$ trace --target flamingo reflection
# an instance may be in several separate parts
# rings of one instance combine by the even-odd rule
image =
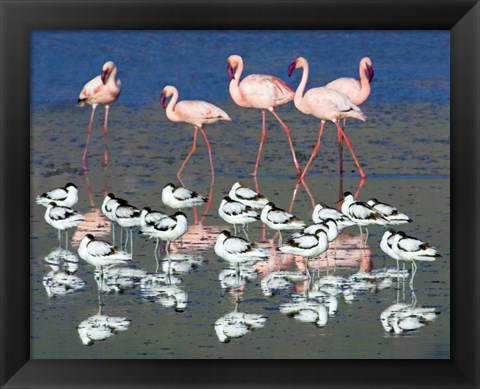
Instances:
[[[86,234],[91,234],[99,238],[104,238],[109,237],[112,230],[112,223],[105,217],[100,209],[95,206],[93,192],[88,170],[84,170],[84,174],[90,208],[90,211],[83,213],[85,220],[79,224],[72,238],[71,243],[73,247],[78,247],[81,241]],[[107,176],[108,170],[107,165],[103,169],[104,188],[103,190],[105,196],[108,192]]]

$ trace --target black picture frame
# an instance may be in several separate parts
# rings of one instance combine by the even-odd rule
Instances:
[[[1,263],[0,318],[0,384],[2,388],[113,387],[117,388],[184,387],[222,388],[226,387],[265,388],[341,387],[346,388],[399,387],[418,388],[479,388],[479,342],[479,184],[480,84],[480,3],[471,0],[393,1],[354,0],[326,1],[148,1],[46,1],[0,0],[1,56],[1,145],[0,206],[1,214],[0,237]],[[452,351],[450,360],[161,360],[30,360],[29,352],[30,336],[30,297],[29,228],[31,195],[29,189],[30,165],[29,119],[30,31],[40,29],[445,29],[451,32],[451,186],[452,258],[451,273]]]

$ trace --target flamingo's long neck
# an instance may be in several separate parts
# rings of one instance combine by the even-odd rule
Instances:
[[[359,69],[359,75],[361,87],[361,91],[359,97],[361,99],[363,99],[363,101],[367,99],[371,91],[371,88],[369,80],[366,74],[366,70],[364,64],[365,63],[361,63]]]
[[[241,75],[243,71],[244,66],[243,61],[239,61],[237,65],[234,77],[230,82],[229,87],[229,92],[232,98],[236,104],[243,107],[247,107],[248,105],[243,96],[241,92],[239,87]]]
[[[106,84],[109,90],[111,90],[113,92],[118,92],[120,87],[118,84],[122,85],[121,84],[119,79],[118,81],[116,78],[117,69],[116,66],[114,66],[108,75],[107,79]]]
[[[175,111],[175,106],[178,100],[179,96],[178,90],[174,90],[171,98],[166,108],[166,114],[168,119],[175,122],[182,121],[181,119]]]
[[[303,97],[308,78],[309,68],[308,62],[305,59],[300,66],[303,70],[302,77],[300,82],[295,92],[294,101],[295,107],[302,112],[307,113],[306,111],[309,111],[303,99]]]

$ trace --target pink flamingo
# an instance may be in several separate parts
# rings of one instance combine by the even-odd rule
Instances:
[[[301,81],[295,93],[294,102],[297,109],[303,113],[313,115],[321,120],[318,139],[311,156],[300,178],[302,180],[319,149],[324,127],[326,121],[332,121],[336,126],[339,132],[344,137],[363,180],[367,178],[357,159],[352,147],[349,139],[341,127],[338,123],[339,119],[352,117],[360,120],[365,121],[365,117],[360,109],[347,98],[345,94],[325,87],[319,87],[310,89],[304,94],[305,87],[307,82],[309,69],[307,60],[301,56],[289,65],[288,71],[289,77],[296,68],[303,68],[303,72]]]
[[[85,84],[79,95],[77,106],[84,106],[86,102],[92,106],[91,116],[87,131],[87,137],[82,160],[82,165],[85,171],[86,169],[86,158],[88,145],[90,138],[95,110],[98,105],[105,105],[104,134],[105,149],[104,154],[104,164],[108,165],[108,154],[106,141],[108,130],[108,121],[109,105],[117,99],[121,91],[121,81],[116,78],[117,68],[113,61],[107,61],[102,68],[102,74],[96,77]]]
[[[177,174],[177,178],[179,179],[183,186],[185,186],[181,179],[181,174],[187,162],[196,149],[196,139],[198,130],[200,130],[205,140],[208,150],[212,179],[212,184],[214,179],[214,170],[211,152],[211,148],[206,134],[203,129],[203,125],[213,123],[220,120],[231,121],[230,117],[223,110],[208,102],[195,100],[184,100],[177,103],[179,95],[178,90],[173,86],[168,85],[163,90],[160,98],[160,102],[163,108],[166,108],[166,114],[168,119],[174,122],[185,122],[194,125],[194,137],[192,146],[189,153],[182,164],[180,169]],[[166,99],[172,95],[170,102],[166,106]]]
[[[365,57],[360,60],[359,67],[359,75],[360,81],[354,78],[343,77],[335,80],[327,84],[326,88],[333,89],[345,94],[350,100],[350,101],[356,105],[360,105],[367,100],[371,92],[371,88],[370,84],[374,76],[374,72],[370,58]],[[343,138],[340,132],[338,132],[338,137],[340,161],[340,172],[342,173]],[[344,117],[342,129],[345,131],[345,126],[346,120]]]
[[[229,74],[232,79],[229,86],[229,91],[232,98],[236,104],[242,107],[262,109],[262,133],[253,176],[257,176],[258,167],[263,146],[266,137],[265,114],[265,110],[269,110],[276,118],[286,133],[297,172],[301,174],[302,172],[297,161],[289,129],[276,113],[274,107],[288,103],[292,101],[294,96],[293,90],[283,81],[275,77],[268,75],[260,75],[256,74],[247,76],[240,83],[240,79],[244,66],[243,59],[237,55],[231,55],[228,59],[228,65],[227,69]]]

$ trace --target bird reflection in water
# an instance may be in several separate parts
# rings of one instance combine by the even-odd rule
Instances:
[[[287,303],[283,303],[279,307],[280,312],[294,318],[296,320],[307,323],[314,323],[320,328],[325,327],[328,321],[328,311],[323,299],[320,299],[320,294],[317,292],[318,299],[313,299],[309,297],[309,293],[308,291],[309,287],[307,284],[303,294],[295,294],[291,296],[291,301]],[[334,306],[331,302],[332,310],[335,314],[338,304]]]
[[[73,274],[78,270],[78,258],[75,254],[68,250],[62,249],[55,249],[45,256],[44,261],[53,269],[44,276],[42,282],[47,294],[49,298],[70,294],[85,289],[85,282],[79,277]]]
[[[158,303],[167,308],[175,307],[174,308],[176,312],[182,312],[186,309],[188,302],[188,296],[187,292],[181,289],[177,284],[181,282],[179,279],[171,275],[164,275],[164,276],[153,273],[148,275],[142,279],[140,285],[142,298],[155,303]]]
[[[405,277],[401,280],[403,284],[403,295],[402,302],[400,302],[400,288],[397,288],[397,296],[396,303],[387,307],[380,315],[380,320],[384,330],[388,333],[393,333],[397,335],[411,333],[425,326],[434,322],[440,311],[433,307],[417,306],[417,299],[413,287],[410,285],[411,297],[411,303],[407,304],[405,301]]]
[[[238,269],[237,266],[230,265],[230,267],[221,271],[218,276],[222,289],[229,290],[239,291],[239,293],[242,293],[246,283],[255,280],[257,277],[257,273],[251,265],[247,264],[239,264]]]
[[[118,266],[114,266],[112,267],[105,267],[101,272],[99,269],[95,269],[94,274],[94,278],[97,284],[98,290],[103,293],[123,293],[127,290],[132,289],[138,286],[143,278],[147,275],[147,272],[141,269]]]
[[[285,271],[279,270],[270,273],[265,276],[261,281],[261,288],[264,295],[268,297],[272,296],[279,290],[284,290],[291,289],[295,288],[297,283],[304,282],[306,278],[305,274],[303,272]]]
[[[86,319],[79,324],[78,329],[79,336],[84,346],[91,346],[100,341],[104,341],[121,332],[128,330],[131,320],[125,317],[120,317],[110,316],[103,314],[103,309],[104,305],[101,300],[101,296],[99,294],[99,301],[98,312],[94,315]]]
[[[228,313],[221,317],[215,322],[214,327],[217,336],[220,342],[224,343],[228,343],[235,338],[240,338],[248,334],[254,330],[264,327],[267,319],[265,316],[258,314],[251,314],[239,311],[240,303],[239,295],[237,292],[235,302],[235,307],[233,311]]]

